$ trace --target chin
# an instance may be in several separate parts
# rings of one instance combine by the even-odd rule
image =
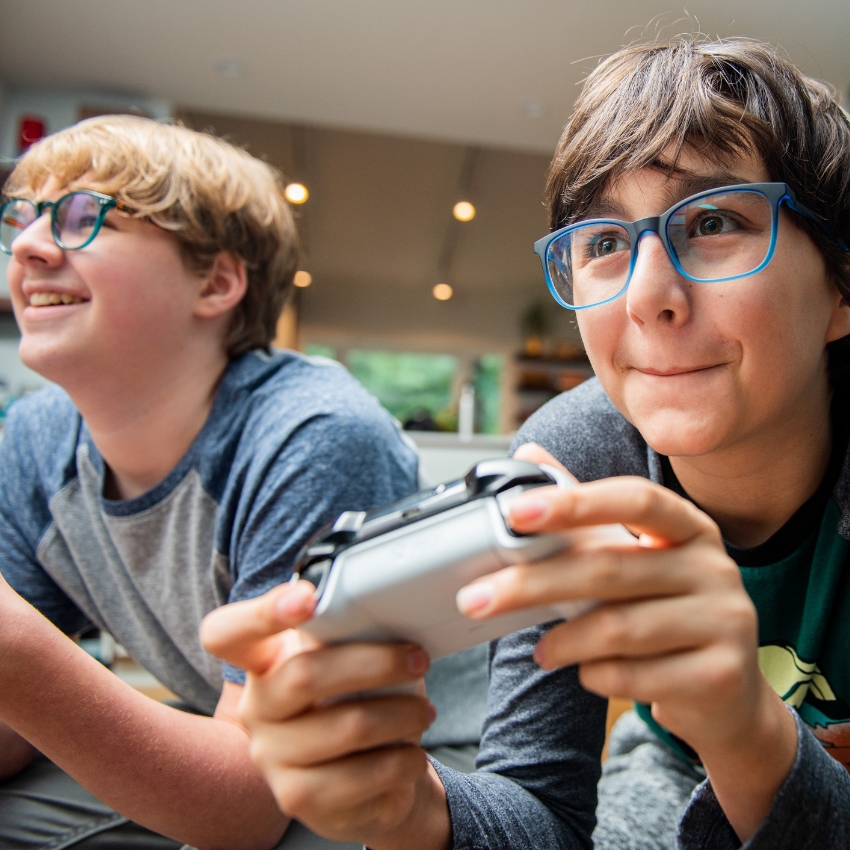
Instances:
[[[695,418],[692,412],[682,414],[659,412],[642,421],[642,417],[630,417],[646,442],[659,454],[674,457],[696,456],[705,455],[718,448],[722,442],[723,434],[719,433],[716,422]]]
[[[19,346],[19,356],[22,363],[28,368],[55,383],[61,383],[62,376],[73,363],[73,358],[60,346],[41,344],[24,336]]]

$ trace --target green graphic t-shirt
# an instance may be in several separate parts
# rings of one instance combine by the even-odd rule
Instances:
[[[775,534],[762,545],[747,550],[726,544],[727,551],[740,567],[743,582],[756,607],[759,621],[759,664],[764,675],[786,703],[793,706],[830,754],[850,771],[850,577],[846,568],[850,543],[837,532],[841,514],[832,496],[847,449],[847,428],[836,422],[835,450],[818,492]],[[695,751],[652,719],[649,706],[637,705],[637,712],[664,741],[689,761],[698,761]],[[665,484],[686,497],[666,457],[662,461]]]

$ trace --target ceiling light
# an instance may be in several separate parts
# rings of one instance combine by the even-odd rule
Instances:
[[[453,214],[456,219],[462,222],[466,222],[471,220],[475,217],[476,211],[474,206],[470,203],[466,201],[460,201],[453,206]]]
[[[453,296],[453,290],[451,286],[445,283],[438,283],[433,287],[432,293],[435,299],[442,301],[447,301]]]
[[[214,71],[221,76],[233,79],[241,77],[244,74],[245,66],[243,62],[234,58],[221,57],[215,60],[213,64]]]
[[[293,282],[296,287],[305,288],[309,286],[312,282],[312,275],[308,272],[304,270],[298,270],[295,274]]]
[[[284,194],[286,199],[293,204],[301,204],[307,201],[309,193],[306,187],[300,183],[290,183],[285,187]]]

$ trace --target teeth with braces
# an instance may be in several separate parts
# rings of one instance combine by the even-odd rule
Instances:
[[[48,292],[39,292],[31,295],[29,299],[30,306],[41,307],[39,306],[65,305],[82,303],[84,299],[80,297],[66,293]]]

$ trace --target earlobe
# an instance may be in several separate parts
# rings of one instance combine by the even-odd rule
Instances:
[[[827,329],[825,342],[829,343],[842,338],[850,334],[850,301],[841,295],[837,302]]]
[[[224,250],[217,254],[209,271],[205,273],[200,281],[194,313],[198,318],[214,318],[223,314],[234,308],[244,297],[247,287],[247,274],[244,261],[239,257]]]

